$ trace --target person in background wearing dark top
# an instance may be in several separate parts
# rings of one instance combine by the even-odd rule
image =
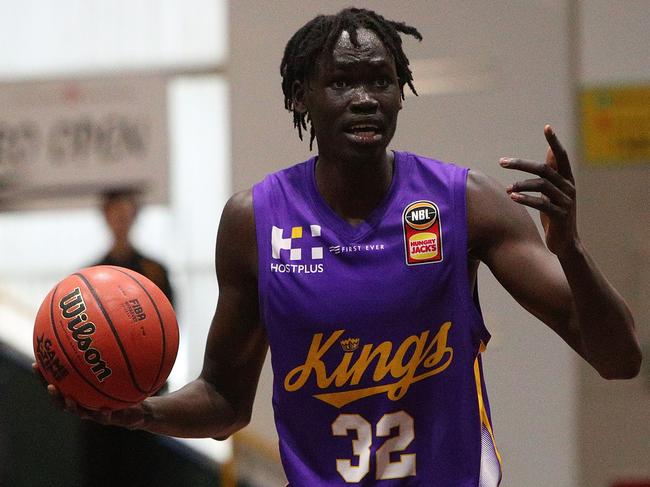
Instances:
[[[151,450],[157,446],[155,435],[145,431],[131,431],[120,427],[100,425],[96,423],[83,421],[81,432],[82,451],[96,453],[84,463],[84,487],[138,487],[147,485],[156,478],[157,467]],[[127,268],[139,273],[148,278],[159,287],[174,305],[173,294],[166,268],[160,263],[143,255],[134,247],[129,238],[130,231],[136,219],[139,208],[138,195],[134,190],[126,189],[110,190],[103,194],[102,211],[106,223],[112,234],[113,242],[109,252],[100,260],[92,265],[113,265]],[[157,395],[163,394],[168,389],[166,384],[158,391]]]
[[[167,269],[160,263],[143,255],[134,247],[129,239],[129,234],[139,209],[137,194],[134,190],[109,190],[103,196],[102,212],[113,237],[113,244],[109,251],[96,265],[113,265],[128,268],[145,276],[155,283],[174,305],[173,294],[169,280]]]

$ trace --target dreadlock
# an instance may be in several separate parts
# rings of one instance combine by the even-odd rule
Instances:
[[[404,85],[407,84],[412,92],[417,95],[413,82],[412,72],[409,68],[409,61],[402,49],[401,32],[422,41],[422,37],[417,29],[402,22],[391,21],[371,10],[352,8],[347,8],[334,15],[320,15],[311,20],[296,32],[286,45],[280,68],[285,109],[293,112],[293,123],[302,141],[302,130],[307,130],[307,121],[311,122],[307,114],[296,111],[294,107],[292,88],[296,80],[302,82],[312,76],[318,57],[324,52],[331,52],[343,31],[347,31],[354,46],[359,47],[356,29],[365,28],[374,31],[394,59],[402,98],[404,100]],[[315,137],[315,131],[310,122],[310,151]]]

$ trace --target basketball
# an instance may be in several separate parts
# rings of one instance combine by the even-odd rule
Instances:
[[[149,279],[128,269],[115,266],[95,266],[80,270],[57,283],[43,301],[35,319],[33,342],[35,356],[40,370],[47,382],[55,385],[64,397],[68,397],[87,409],[121,409],[137,403],[156,392],[165,382],[173,366],[178,349],[179,333],[176,317],[172,305],[160,289]]]

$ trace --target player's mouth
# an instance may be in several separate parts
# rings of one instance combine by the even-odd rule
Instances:
[[[344,131],[349,139],[356,143],[365,144],[370,144],[375,143],[381,140],[383,135],[383,131],[379,125],[374,123],[357,123],[346,127]]]

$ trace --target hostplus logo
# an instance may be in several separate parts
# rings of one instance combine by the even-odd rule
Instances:
[[[270,267],[271,272],[286,273],[320,273],[324,272],[323,255],[323,248],[321,240],[321,225],[310,225],[303,228],[308,231],[304,232],[302,226],[291,227],[288,238],[284,236],[286,230],[272,225],[271,245],[272,249],[272,260]]]

